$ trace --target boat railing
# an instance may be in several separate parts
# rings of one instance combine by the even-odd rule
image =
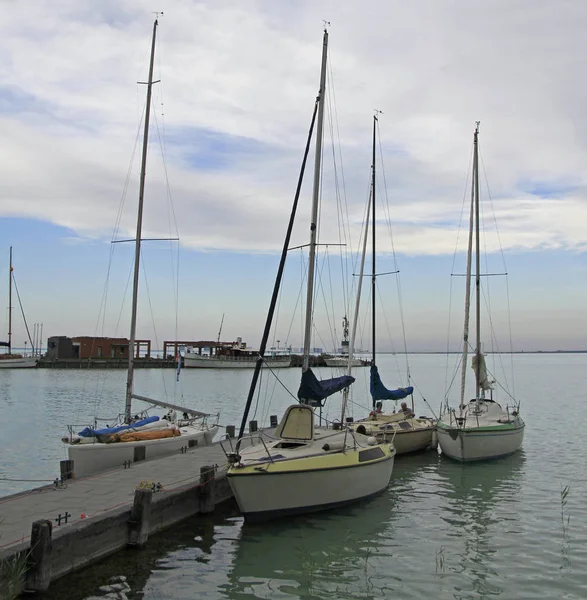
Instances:
[[[237,440],[235,446],[232,441],[236,439],[227,435],[225,435],[220,441],[220,445],[230,465],[240,462],[240,448],[244,441],[249,443],[247,445],[253,446],[262,444],[270,461],[273,462],[273,459],[269,450],[263,438],[267,436],[263,431],[259,431],[245,435]],[[225,446],[227,442],[231,450],[227,451]]]

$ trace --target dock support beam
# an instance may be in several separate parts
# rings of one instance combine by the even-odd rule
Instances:
[[[42,592],[48,590],[51,579],[52,537],[52,522],[44,519],[33,522],[31,533],[31,541],[25,581],[25,591]]]
[[[134,501],[131,511],[130,519],[128,522],[128,545],[141,547],[146,544],[149,534],[149,521],[151,509],[153,490],[139,488],[135,490]]]
[[[199,510],[200,513],[205,514],[213,512],[215,504],[216,466],[207,465],[200,468],[200,484],[198,488]]]

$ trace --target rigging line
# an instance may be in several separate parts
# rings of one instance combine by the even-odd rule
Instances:
[[[179,230],[176,212],[171,191],[165,148],[165,139],[162,138],[156,113],[154,110],[153,114],[162,158],[166,186],[168,227],[170,239],[174,235],[179,238]],[[170,240],[170,244],[169,246],[172,258],[172,271],[175,278],[176,273],[176,265],[173,261],[173,245]],[[176,286],[177,286],[177,296],[179,293],[178,289],[179,283],[179,276],[177,272]],[[177,270],[179,270],[179,259],[178,257]],[[172,233],[172,224],[174,229],[174,233]],[[176,304],[178,304],[178,299],[176,296]],[[178,247],[178,255],[179,257],[179,245]]]
[[[317,256],[316,258],[317,262],[316,277],[317,282],[316,289],[314,306],[316,307],[318,296],[321,295],[325,310],[327,323],[329,327],[332,336],[332,326],[326,297],[326,293],[323,280],[326,261],[325,261],[323,256]],[[320,336],[321,343],[325,346],[325,343]],[[313,318],[312,321],[313,327],[315,327],[314,320]],[[314,314],[315,314],[317,308],[313,308]],[[325,252],[327,252],[327,248],[326,246]]]
[[[329,88],[329,93],[326,97],[328,101],[328,120],[331,139],[331,146],[334,171],[335,194],[336,200],[336,213],[338,224],[338,232],[339,242],[344,245],[347,241],[347,238],[344,217],[343,207],[341,201],[336,152],[334,131],[332,106],[333,84],[330,77],[328,80]],[[343,298],[343,304],[345,315],[348,311],[348,301],[347,278],[343,276],[342,280]],[[348,278],[348,270],[345,271],[345,263],[341,252],[341,270]]]
[[[13,270],[11,273],[12,279],[16,292],[19,305],[23,319],[25,327],[32,349],[34,354],[34,346],[26,318],[21,300],[15,276]]]
[[[408,374],[408,382],[410,370],[408,354],[407,339],[405,323],[405,317],[403,305],[403,297],[401,285],[401,279],[398,264],[392,227],[391,212],[385,168],[385,162],[383,158],[379,120],[376,121],[377,137],[379,144],[380,163],[381,167],[380,170],[382,174],[384,182],[384,190],[386,202],[385,205],[387,210],[388,222],[388,228],[392,249],[394,269],[396,272],[396,281],[398,297],[398,302],[403,339],[406,367]]]
[[[457,234],[455,244],[451,269],[451,273],[454,273],[456,269],[456,263],[459,245],[460,235],[463,223],[463,217],[465,213],[465,208],[467,200],[469,184],[469,175],[472,171],[472,164],[474,151],[471,150],[469,164],[465,174],[465,178],[460,216],[457,228]],[[450,279],[449,305],[448,309],[449,315],[447,333],[446,359],[445,372],[445,390],[447,388],[446,399],[448,407],[448,393],[447,384],[450,350],[451,318],[452,312],[453,280],[452,276]]]
[[[342,229],[344,236],[344,241],[349,245],[345,250],[345,257],[343,266],[345,275],[345,282],[349,281],[348,265],[352,247],[352,236],[345,182],[344,167],[340,137],[338,117],[334,84],[334,76],[331,63],[329,61],[332,100],[334,119],[336,130],[336,137],[342,185],[342,203],[339,198],[340,211],[342,212]],[[345,314],[348,314],[351,305],[352,291],[350,290],[343,296],[345,303]],[[341,263],[344,261],[341,253]],[[333,148],[334,146],[334,134],[333,136]]]
[[[498,241],[499,249],[504,271],[507,275],[507,268],[505,256],[499,228],[496,215],[494,202],[489,184],[482,154],[479,148],[479,155],[481,162],[482,169],[491,209],[491,214],[493,218],[496,236]],[[513,345],[511,319],[511,309],[509,291],[509,282],[506,276],[506,293],[508,312],[508,326],[511,368],[512,390],[515,394],[514,370],[513,365],[514,361],[513,352]]]
[[[149,306],[155,341],[157,348],[160,348],[161,346],[159,342],[155,321],[153,308],[146,268],[144,260],[144,252],[141,255],[141,270],[143,274],[143,278]],[[161,372],[164,394],[164,399],[167,400],[168,398],[167,386],[165,378]],[[134,349],[131,350],[134,352]]]
[[[330,308],[333,322],[331,324],[331,318],[328,312],[326,294],[325,290],[323,289],[323,296],[327,319],[333,343],[334,345],[336,337],[336,328],[333,287],[332,282],[332,271],[329,256],[329,249],[327,245],[324,252],[325,256],[323,264],[323,268],[327,267],[327,271],[329,283],[330,297]],[[323,287],[322,282],[319,287],[323,288]]]

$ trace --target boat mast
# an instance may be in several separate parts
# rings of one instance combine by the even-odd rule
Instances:
[[[471,191],[471,198],[469,222],[469,232],[467,253],[466,274],[465,302],[464,317],[463,340],[463,356],[461,370],[461,385],[460,404],[459,404],[461,415],[465,404],[465,393],[467,361],[469,345],[471,282],[472,266],[472,252],[474,225],[475,203],[475,154],[474,152]]]
[[[371,187],[372,201],[372,283],[371,287],[372,297],[372,366],[376,366],[376,229],[376,210],[375,206],[376,190],[376,127],[378,119],[376,113],[373,117],[372,163],[372,183]]]
[[[479,126],[480,122],[476,122],[476,127],[474,135],[474,162],[473,167],[474,175],[475,197],[475,226],[476,246],[475,250],[476,254],[475,269],[476,315],[476,367],[475,371],[476,379],[476,399],[479,400],[481,387],[480,382],[481,360],[480,321],[480,252],[479,219],[479,175],[478,152],[478,140]]]
[[[11,245],[9,255],[9,295],[8,318],[8,354],[11,354],[12,323],[12,274],[13,270],[12,261],[12,247]]]
[[[151,99],[153,80],[153,73],[156,33],[158,22],[157,17],[154,22],[148,79],[142,154],[137,222],[135,245],[135,253],[131,321],[129,345],[129,356],[127,376],[125,410],[125,422],[129,424],[131,417],[131,408],[133,389],[133,381],[135,353],[136,329],[140,258],[145,181]]]
[[[313,298],[315,263],[317,230],[318,205],[320,189],[321,163],[325,87],[328,38],[328,30],[324,30],[318,107],[315,160],[311,220],[310,228],[311,234],[310,241],[306,309],[306,317],[304,337],[304,346],[302,368],[302,372],[306,372],[309,367],[309,360],[313,314]]]

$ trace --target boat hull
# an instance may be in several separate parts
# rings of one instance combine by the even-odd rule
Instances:
[[[336,358],[325,358],[324,361],[327,367],[340,367],[344,368],[349,366],[349,360],[342,357]],[[367,366],[368,362],[360,359],[352,359],[351,366],[354,367]]]
[[[115,468],[123,467],[125,463],[130,463],[164,457],[179,453],[183,447],[187,448],[211,443],[218,430],[218,426],[211,426],[206,430],[193,427],[181,427],[181,436],[152,440],[145,440],[128,442],[72,444],[68,445],[68,458],[74,462],[73,469],[75,477],[84,477]]]
[[[461,462],[468,462],[495,459],[512,454],[521,448],[523,440],[525,425],[521,422],[511,427],[479,428],[459,428],[439,424],[437,428],[438,441],[443,455]]]
[[[9,369],[20,368],[35,368],[37,365],[37,358],[33,357],[22,357],[18,358],[0,359],[0,369],[9,368]]]
[[[356,451],[341,452],[340,466],[326,467],[322,468],[311,459],[314,463],[311,468],[304,469],[303,460],[291,461],[298,463],[297,468],[283,471],[278,462],[267,464],[261,470],[248,468],[240,472],[238,468],[232,467],[228,473],[228,479],[240,509],[247,522],[258,522],[293,515],[325,510],[365,499],[375,495],[387,488],[393,469],[395,453],[393,449],[383,459],[370,463],[353,462],[351,455]],[[333,455],[323,457],[325,465],[332,461]]]
[[[232,369],[254,368],[257,360],[245,359],[220,358],[194,355],[187,354],[184,358],[184,368],[209,368]],[[291,367],[291,357],[283,359],[277,359],[265,358],[265,364],[272,369]]]

